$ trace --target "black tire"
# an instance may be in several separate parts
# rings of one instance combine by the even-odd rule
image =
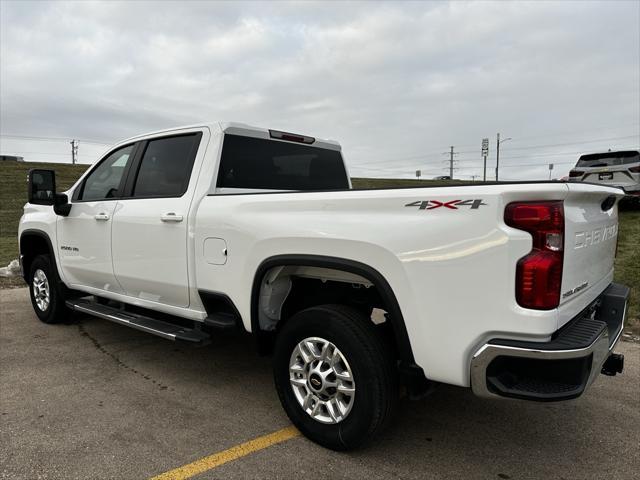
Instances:
[[[65,306],[64,287],[59,280],[56,272],[49,255],[38,255],[31,263],[28,277],[30,296],[33,308],[36,314],[41,321],[48,324],[53,324],[66,321],[70,315],[70,310]],[[34,284],[34,279],[38,271],[42,272],[46,280],[48,289],[48,302],[43,310],[43,301],[37,302]]]
[[[385,426],[394,412],[398,396],[397,376],[392,356],[369,319],[359,311],[342,305],[325,305],[314,307],[298,312],[287,321],[276,339],[274,362],[274,379],[280,400],[287,414],[296,427],[311,440],[327,448],[342,451],[352,449],[369,440]],[[290,359],[299,342],[308,337],[319,337],[332,343],[338,348],[350,366],[355,384],[355,392],[351,409],[343,420],[333,424],[322,423],[314,418],[303,409],[290,382]]]

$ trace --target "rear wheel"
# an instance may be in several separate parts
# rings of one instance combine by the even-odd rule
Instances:
[[[41,321],[48,324],[59,323],[66,320],[70,312],[65,305],[65,300],[63,294],[63,287],[58,280],[57,273],[55,271],[49,255],[38,255],[31,263],[29,275],[30,296],[33,308],[36,314]]]
[[[296,314],[285,324],[276,341],[274,361],[274,374],[277,391],[284,409],[297,428],[310,439],[326,447],[336,450],[346,450],[356,447],[379,431],[387,422],[393,411],[398,393],[392,357],[368,318],[356,309],[338,305],[325,305],[307,309]]]

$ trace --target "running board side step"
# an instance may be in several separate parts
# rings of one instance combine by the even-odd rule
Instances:
[[[66,301],[67,307],[74,311],[84,313],[123,325],[173,341],[182,341],[187,342],[193,345],[207,345],[210,341],[210,335],[200,330],[194,329],[163,321],[104,305],[85,299],[75,299]]]

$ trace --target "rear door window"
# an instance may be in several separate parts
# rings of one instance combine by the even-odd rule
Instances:
[[[191,134],[155,139],[148,142],[141,160],[132,193],[132,197],[180,197],[186,192],[189,182],[193,165],[202,133]]]

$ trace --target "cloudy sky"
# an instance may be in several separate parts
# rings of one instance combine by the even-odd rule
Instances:
[[[548,178],[548,163],[555,163],[554,177],[565,175],[580,153],[617,148],[638,148],[640,137],[640,1],[465,2],[360,2],[356,3],[214,2],[16,2],[1,0],[0,9],[0,154],[22,154],[29,160],[69,161],[69,139],[80,139],[80,161],[93,162],[105,145],[145,131],[212,120],[230,120],[339,140],[354,176],[411,177],[420,168],[427,177],[446,174],[446,152],[452,144],[458,153],[456,175],[465,178],[481,174],[480,144],[483,137],[491,138],[489,168],[495,168],[495,134],[513,138],[501,146],[501,179]]]

